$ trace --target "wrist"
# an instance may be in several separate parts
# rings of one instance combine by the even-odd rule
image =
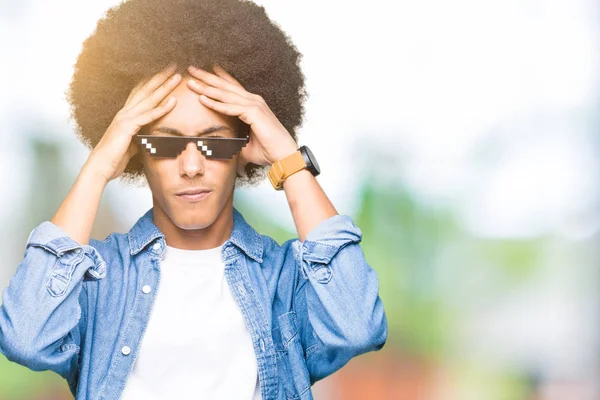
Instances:
[[[280,161],[290,156],[295,153],[298,149],[297,145],[293,140],[291,143],[284,146],[280,146],[279,150],[273,158],[270,163],[272,166],[275,162]]]
[[[79,175],[79,179],[88,182],[92,182],[102,186],[103,187],[107,185],[110,180],[108,176],[92,165],[86,162],[82,168]]]

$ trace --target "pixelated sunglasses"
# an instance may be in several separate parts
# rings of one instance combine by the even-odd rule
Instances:
[[[231,159],[249,142],[249,136],[242,138],[202,137],[176,136],[137,135],[134,138],[137,144],[148,152],[151,157],[159,157],[176,158],[181,152],[185,150],[189,142],[194,142],[196,146],[206,158],[213,159]]]

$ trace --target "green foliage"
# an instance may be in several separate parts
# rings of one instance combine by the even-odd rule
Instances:
[[[64,399],[72,399],[68,386],[65,380],[57,374],[51,371],[45,371],[39,372],[30,370],[20,365],[10,361],[0,354],[0,399],[21,400],[31,400],[33,393],[49,391],[66,394],[60,397]]]
[[[408,191],[401,187],[378,188],[366,183],[363,187],[361,195],[362,199],[360,210],[355,220],[363,233],[362,246],[367,260],[373,269],[377,271],[380,281],[380,295],[384,304],[389,325],[388,342],[426,357],[436,357],[442,351],[447,334],[447,330],[451,316],[440,297],[440,287],[436,274],[439,266],[437,252],[441,243],[456,232],[456,226],[450,214],[427,208],[411,197]]]

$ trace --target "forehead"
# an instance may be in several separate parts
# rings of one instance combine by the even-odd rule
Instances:
[[[160,118],[148,124],[147,128],[152,129],[161,126],[165,126],[177,129],[181,131],[185,134],[191,134],[214,125],[223,125],[235,129],[238,123],[238,118],[217,112],[201,104],[199,100],[199,94],[188,88],[187,82],[190,77],[184,75],[181,82],[169,95],[176,97],[177,102],[173,109]],[[168,99],[168,95],[162,103]]]

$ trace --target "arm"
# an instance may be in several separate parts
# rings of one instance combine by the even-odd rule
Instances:
[[[147,80],[139,83],[131,92],[129,97],[89,156],[73,186],[51,221],[45,221],[32,231],[27,241],[25,255],[9,285],[2,293],[2,304],[0,308],[0,351],[10,360],[36,371],[51,369],[67,379],[72,390],[77,377],[78,357],[83,331],[78,328],[81,320],[85,323],[86,291],[84,285],[84,276],[94,280],[102,279],[106,273],[106,264],[96,249],[88,244],[103,190],[109,181],[121,175],[132,157],[138,150],[132,138],[141,127],[166,114],[177,102],[171,98],[160,104],[175,88],[180,78],[177,74],[172,77],[176,66],[171,66]]]
[[[294,243],[297,262],[302,276],[310,284],[300,285],[305,294],[309,321],[322,344],[316,351],[311,351],[307,356],[307,364],[312,383],[331,374],[343,366],[353,357],[366,352],[382,348],[387,338],[387,321],[382,302],[378,294],[379,287],[377,274],[369,265],[359,244],[363,234],[350,217],[337,214],[316,180],[309,171],[303,170],[285,179],[283,184],[300,239]]]
[[[96,249],[87,245],[103,189],[107,182],[96,177],[91,170],[84,167],[72,188],[52,220],[43,222],[32,231],[27,241],[25,255],[9,285],[2,293],[2,304],[0,308],[0,350],[9,360],[25,366],[34,371],[53,370],[72,384],[76,378],[81,340],[81,332],[78,325],[82,317],[82,305],[86,306],[86,292],[83,288],[83,278],[86,271],[91,279],[100,279],[105,276],[105,264]]]
[[[298,234],[299,240],[303,242],[310,231],[320,223],[334,215],[338,214],[335,208],[326,195],[316,179],[308,170],[304,169],[290,176],[282,183]],[[292,150],[288,153],[291,154],[296,150]]]
[[[90,167],[85,164],[73,186],[63,202],[51,220],[54,225],[61,228],[65,234],[76,242],[83,245],[88,245],[90,238],[92,229],[100,202],[102,193],[107,183],[106,179]]]
[[[0,350],[9,360],[25,366],[34,371],[53,370],[72,384],[76,379],[81,339],[81,332],[78,325],[83,315],[81,304],[86,305],[86,292],[83,288],[83,277],[86,272],[91,279],[102,279],[105,275],[105,264],[94,247],[80,244],[67,237],[64,231],[49,221],[44,221],[32,231],[27,242],[24,260],[19,265],[7,288],[2,292],[2,305],[0,305]]]

